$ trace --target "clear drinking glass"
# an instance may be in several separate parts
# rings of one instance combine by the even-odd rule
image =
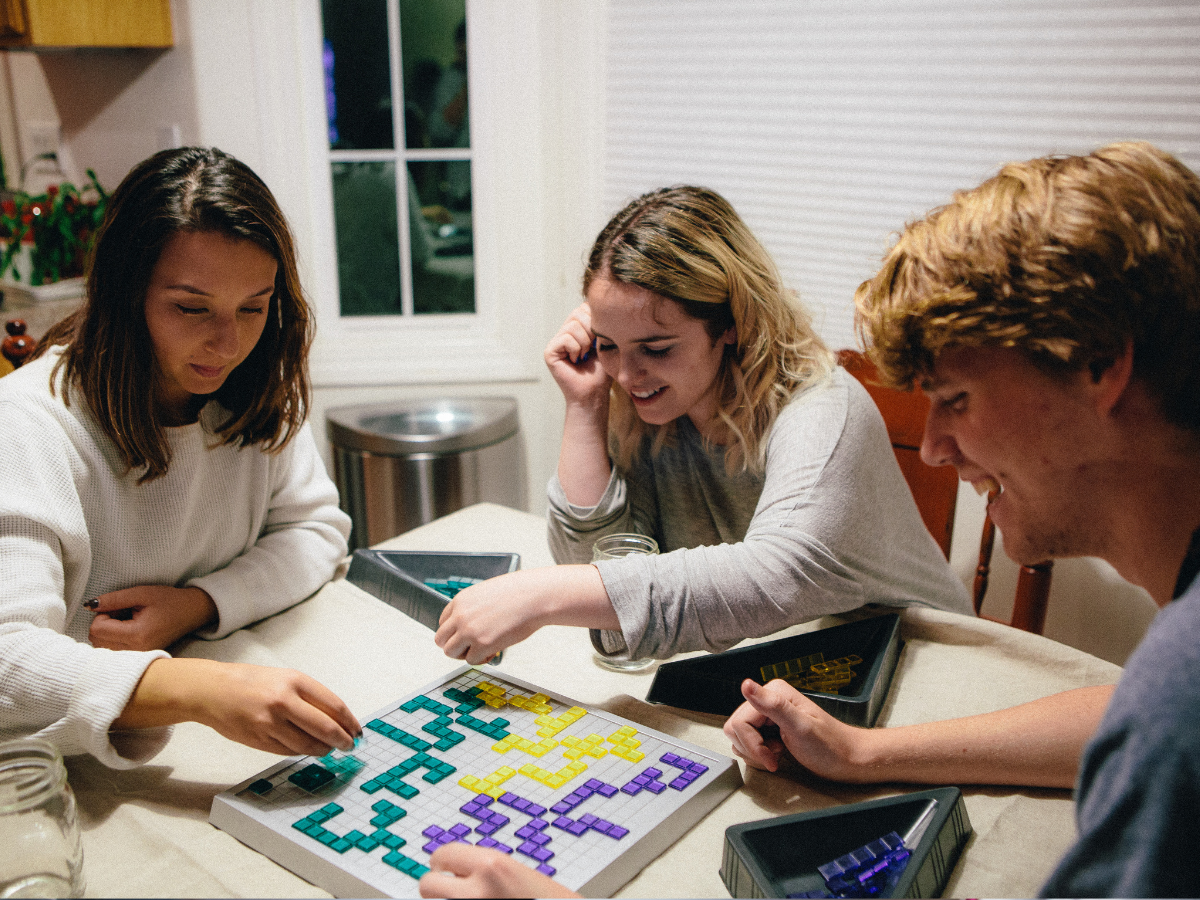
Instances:
[[[84,894],[83,855],[75,798],[67,780],[63,759],[55,745],[38,738],[21,738],[0,744],[0,898],[79,898]]]
[[[649,536],[630,533],[619,533],[603,536],[593,544],[593,562],[603,560],[615,559],[632,555],[656,555],[659,551],[657,542]],[[652,666],[657,661],[651,658],[629,659],[609,657],[596,653],[593,660],[600,667],[619,672],[635,672],[644,670]]]

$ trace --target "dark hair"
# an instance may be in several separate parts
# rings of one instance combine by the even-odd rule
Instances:
[[[276,259],[278,268],[264,331],[248,357],[212,396],[230,415],[216,428],[221,443],[245,446],[260,442],[268,452],[281,450],[305,420],[311,395],[306,358],[312,338],[312,316],[301,289],[292,236],[282,212],[267,186],[248,166],[217,149],[191,147],[161,151],[134,167],[111,196],[90,257],[85,305],[49,331],[39,349],[56,344],[67,345],[54,370],[64,369],[64,392],[77,388],[130,469],[144,468],[139,484],[164,475],[170,462],[170,451],[156,399],[161,377],[146,320],[145,299],[153,271],[166,244],[179,233],[211,233],[256,244]]]

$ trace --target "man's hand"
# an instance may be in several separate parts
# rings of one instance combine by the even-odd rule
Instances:
[[[422,898],[507,898],[512,897],[571,898],[580,896],[544,875],[528,867],[499,851],[456,842],[439,847],[430,858],[430,871],[419,881],[419,890]]]
[[[218,612],[214,603],[206,592],[197,587],[179,588],[156,585],[145,585],[102,594],[83,605],[97,613],[89,631],[89,639],[93,646],[115,650],[140,650],[165,649],[179,639],[217,620]]]
[[[726,722],[723,730],[732,742],[734,752],[751,766],[775,772],[786,753],[805,768],[825,778],[847,782],[869,782],[871,775],[863,766],[861,750],[871,733],[867,730],[847,725],[835,719],[785,681],[774,680],[763,686],[748,679],[743,682],[742,692],[747,702],[740,706]]]

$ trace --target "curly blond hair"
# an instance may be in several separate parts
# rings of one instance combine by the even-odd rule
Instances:
[[[950,347],[1017,348],[1048,372],[1080,371],[1085,365],[1098,374],[1132,343],[1135,377],[1143,378],[1160,399],[1167,419],[1182,427],[1200,430],[1200,179],[1176,158],[1146,142],[1113,143],[1084,156],[1051,156],[1007,165],[976,189],[955,193],[952,202],[905,228],[876,275],[856,290],[857,329],[885,381],[900,388],[931,372],[940,353]]]
[[[639,197],[614,216],[595,241],[583,277],[584,294],[596,279],[604,278],[642,288],[678,304],[685,314],[703,322],[714,343],[731,327],[736,327],[737,343],[728,347],[717,377],[719,426],[711,437],[725,447],[725,464],[729,473],[745,470],[761,473],[765,466],[765,438],[779,413],[798,389],[830,373],[834,359],[813,329],[810,319],[783,284],[773,260],[727,201],[714,191],[688,185],[659,189]],[[611,389],[609,429],[616,465],[627,468],[653,430],[652,454],[673,436],[675,425],[649,426],[639,418],[627,394],[615,382]]]

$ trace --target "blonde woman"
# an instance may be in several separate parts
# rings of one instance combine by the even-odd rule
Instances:
[[[567,402],[558,472],[549,485],[549,543],[560,566],[515,573],[466,589],[447,607],[436,640],[449,656],[477,664],[549,623],[590,627],[596,649],[607,656],[664,658],[685,650],[723,650],[746,638],[767,635],[790,625],[870,604],[935,607],[969,614],[969,598],[922,522],[893,454],[883,421],[865,390],[839,367],[783,285],[773,262],[728,202],[710,190],[685,186],[658,190],[636,199],[612,219],[593,245],[583,281],[585,300],[545,348],[545,359]],[[655,537],[662,554],[591,563],[593,542],[605,534],[634,531]]]

